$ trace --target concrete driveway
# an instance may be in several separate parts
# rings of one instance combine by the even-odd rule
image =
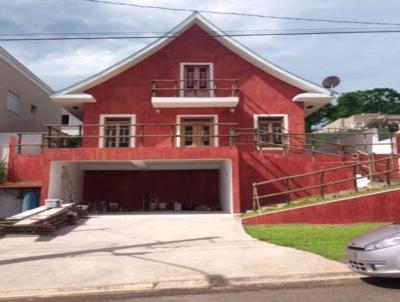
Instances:
[[[81,221],[79,225],[61,229],[58,236],[20,236],[8,237],[0,240],[0,296],[40,292],[45,293],[118,288],[122,289],[134,285],[138,288],[149,289],[166,285],[174,287],[190,286],[191,282],[202,282],[205,286],[226,284],[232,280],[274,277],[286,277],[310,274],[342,273],[348,271],[344,265],[306,252],[265,243],[252,238],[244,232],[241,225],[233,216],[225,214],[147,214],[139,215],[118,214],[114,215],[95,215]]]

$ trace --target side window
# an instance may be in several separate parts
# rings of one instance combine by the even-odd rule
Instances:
[[[18,114],[19,108],[19,96],[11,92],[8,92],[6,99],[6,103],[5,106],[7,110],[12,112],[16,114]]]
[[[108,148],[111,147],[130,147],[131,133],[130,129],[131,129],[131,118],[120,118],[116,117],[114,118],[106,118],[104,126],[104,147]]]
[[[61,124],[64,125],[69,125],[69,115],[67,114],[63,114],[61,120]]]
[[[284,117],[282,116],[274,117],[276,116],[267,117],[259,116],[257,120],[258,140],[262,147],[278,147],[283,144],[284,122]]]

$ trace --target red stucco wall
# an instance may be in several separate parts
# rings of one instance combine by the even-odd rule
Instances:
[[[373,194],[366,196],[352,198],[340,201],[290,210],[242,219],[242,224],[264,224],[287,223],[303,223],[326,224],[338,224],[364,222],[395,222],[400,221],[400,202],[399,197],[400,189],[387,192]]]
[[[176,116],[180,114],[218,114],[219,123],[237,123],[242,127],[253,127],[253,114],[259,113],[278,113],[289,114],[289,131],[299,133],[304,132],[304,112],[302,103],[294,103],[291,99],[302,91],[271,76],[244,60],[211,37],[205,37],[204,32],[195,24],[181,36],[177,38],[165,47],[133,67],[105,82],[86,91],[94,96],[96,103],[85,104],[83,109],[84,113],[83,120],[85,124],[99,124],[99,114],[136,114],[136,122],[140,124],[153,123],[176,123]],[[181,62],[212,62],[214,66],[214,79],[239,79],[240,99],[239,104],[234,113],[230,112],[230,108],[201,108],[163,109],[157,114],[151,103],[151,81],[158,79],[179,79],[179,67]],[[170,146],[170,138],[146,140],[153,146]],[[170,127],[156,129],[154,128],[147,130],[153,133],[170,134]],[[99,130],[96,126],[91,128],[85,128],[85,134],[98,135]],[[97,139],[86,139],[86,147],[98,147]],[[201,38],[193,39],[197,35],[201,35]],[[220,131],[228,131],[222,127]]]

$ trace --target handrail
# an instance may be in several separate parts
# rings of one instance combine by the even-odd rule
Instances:
[[[373,176],[386,174],[386,181],[388,185],[391,183],[391,172],[399,171],[399,165],[393,159],[400,159],[400,155],[393,154],[389,157],[377,159],[371,159],[364,161],[358,161],[357,163],[336,167],[328,168],[306,173],[282,177],[270,180],[253,183],[253,210],[255,211],[257,206],[260,214],[261,212],[261,208],[260,199],[268,198],[282,195],[286,196],[286,200],[289,204],[289,194],[319,188],[320,190],[320,195],[324,196],[324,188],[328,186],[350,181],[353,180],[354,182],[353,186],[355,191],[358,191],[356,180],[364,178],[367,176],[357,176],[357,172],[368,163],[368,176],[371,180]],[[290,189],[290,180],[296,179],[303,177],[315,176],[316,175],[320,175],[320,184],[294,189]],[[325,173],[349,168],[353,168],[353,177],[338,180],[334,181],[324,182],[324,177]],[[277,182],[284,182],[286,190],[279,192],[261,195],[258,194],[258,187],[274,183]],[[384,171],[375,171],[380,162],[386,162],[386,167]]]
[[[254,183],[253,185],[262,185],[275,182],[292,178],[296,178],[305,176],[309,176],[323,172],[329,172],[337,170],[349,168],[360,165],[363,163],[368,163],[372,161],[367,160],[365,161],[361,161],[357,163],[341,166],[330,168],[323,169],[311,172],[299,174],[278,178],[271,180],[259,182]],[[373,163],[384,161],[385,161],[389,158],[383,158],[379,159],[373,160]],[[396,155],[395,157],[400,157]]]
[[[262,198],[271,197],[288,194],[312,189],[319,188],[322,186],[327,186],[336,184],[353,180],[365,178],[365,176],[360,176],[358,177],[354,177],[343,179],[342,179],[335,181],[327,182],[323,184],[321,184],[305,187],[300,188],[286,191],[284,192],[280,192],[263,195],[259,195],[258,198]],[[369,176],[374,176],[384,174],[390,172],[398,171],[400,169],[389,169],[391,170],[386,170],[381,172],[377,172],[369,174]]]
[[[126,124],[118,124],[116,123],[112,125],[136,126],[174,126],[187,125],[187,123],[146,123]],[[79,125],[79,124],[75,125],[71,125],[53,124],[46,124],[45,127],[59,127],[64,128],[75,127],[79,128],[80,127],[97,127],[102,126],[100,127],[109,126],[106,124],[83,124]],[[239,124],[235,123],[211,123],[203,122],[205,123],[200,122],[196,123],[196,122],[192,123],[192,122],[189,124],[200,125],[229,125],[234,126]]]

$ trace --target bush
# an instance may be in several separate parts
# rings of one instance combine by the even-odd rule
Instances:
[[[0,183],[1,183],[6,181],[7,173],[7,168],[5,160],[1,160],[3,161],[0,161]]]

